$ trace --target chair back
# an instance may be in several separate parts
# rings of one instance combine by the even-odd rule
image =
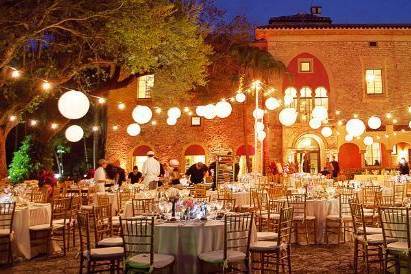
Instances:
[[[230,211],[234,211],[236,206],[236,200],[232,198],[218,198],[217,201],[218,202],[222,203],[222,208]]]
[[[350,216],[351,214],[350,202],[358,202],[358,199],[357,194],[351,193],[340,193],[339,196],[339,217],[341,218],[344,216]]]
[[[118,207],[119,211],[123,211],[127,202],[130,201],[133,195],[132,192],[128,191],[122,191],[118,192]]]
[[[394,207],[396,203],[395,202],[394,195],[380,195],[377,200],[377,204],[380,208],[382,206],[385,207]]]
[[[206,193],[206,186],[201,184],[198,184],[194,186],[194,190],[193,197],[196,198],[205,198],[207,196]]]
[[[376,197],[378,200],[378,196],[381,194],[381,190],[380,186],[365,186],[363,189],[363,200],[362,202],[365,207],[371,207],[371,208],[375,207],[376,203]]]
[[[293,225],[293,210],[292,206],[287,208],[281,208],[280,211],[280,215],[278,231],[277,245],[281,247],[282,245],[291,243],[291,232]]]
[[[94,218],[93,225],[95,240],[97,242],[105,238],[111,237],[113,236],[112,215],[112,208],[110,204],[106,205],[94,207],[93,208],[93,214],[92,218]]]
[[[268,197],[270,200],[273,199],[277,199],[284,196],[284,189],[283,185],[275,184],[266,189]]]
[[[47,194],[44,190],[37,187],[33,187],[31,193],[30,201],[36,203],[46,203],[47,201]]]
[[[127,218],[120,218],[121,234],[123,238],[125,257],[128,258],[140,254],[150,254],[150,265],[153,265],[154,251],[153,247],[154,237],[154,217],[142,216],[137,217]]]
[[[63,219],[64,221],[63,223],[65,226],[67,219],[70,219],[69,212],[71,205],[71,198],[67,197],[63,198],[57,198],[53,200],[52,205],[52,219],[55,220]]]
[[[306,212],[306,194],[289,194],[291,195],[287,195],[287,205],[293,208],[293,216],[296,217],[302,217],[304,221],[306,218],[307,213]]]
[[[253,222],[253,213],[237,213],[235,214],[225,215],[224,222],[224,262],[227,258],[227,250],[235,250],[240,251],[245,253],[248,259],[252,226]]]
[[[200,203],[204,202],[206,203],[210,202],[211,198],[212,197],[209,196],[205,197],[200,197],[194,198],[194,201]]]
[[[105,194],[96,194],[97,196],[97,206],[108,206],[110,205],[110,201],[109,197]]]
[[[383,232],[384,244],[386,248],[387,243],[387,239],[393,239],[397,242],[403,242],[407,243],[407,247],[409,252],[411,249],[411,235],[410,226],[411,208],[399,207],[379,207],[380,224]]]
[[[366,225],[363,208],[363,205],[357,202],[351,202],[350,205],[351,212],[353,223],[353,228],[354,236],[355,238],[359,236],[361,236],[365,242],[367,239],[367,234],[365,233],[366,229]]]
[[[10,203],[0,203],[0,230],[8,230],[10,234],[11,233],[14,219],[16,204],[17,203],[14,202]]]
[[[133,216],[143,215],[152,214],[154,211],[154,199],[132,199],[132,206]]]
[[[395,204],[402,205],[405,197],[406,195],[406,184],[403,183],[403,184],[394,183],[393,190],[394,205]]]
[[[77,217],[80,245],[80,255],[83,256],[84,252],[87,251],[89,252],[92,246],[91,228],[89,212],[78,212]]]

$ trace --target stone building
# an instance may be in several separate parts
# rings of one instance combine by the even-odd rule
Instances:
[[[310,157],[311,172],[316,172],[323,168],[328,157],[337,156],[343,169],[356,169],[376,165],[388,168],[396,166],[400,158],[410,159],[411,132],[408,124],[411,119],[409,107],[411,103],[411,25],[385,25],[333,24],[331,18],[321,16],[319,7],[314,7],[311,13],[271,18],[268,25],[257,27],[255,45],[266,50],[286,65],[286,71],[274,85],[281,97],[287,94],[294,98],[292,105],[298,112],[297,122],[288,128],[278,123],[278,111],[269,111],[265,117],[267,137],[264,141],[264,166],[274,161],[284,163],[289,161],[301,164],[303,157]],[[146,98],[152,78],[145,77],[133,83],[122,91],[110,94],[108,112],[107,159],[119,158],[124,167],[128,168],[142,160],[147,150],[152,148],[162,160],[179,159],[182,169],[187,164],[198,160],[209,162],[214,154],[230,152],[240,155],[255,154],[252,111],[254,107],[251,102],[244,104],[233,104],[233,113],[226,119],[201,120],[201,126],[192,126],[190,112],[195,112],[192,105],[174,127],[166,125],[166,109],[154,114],[155,125],[143,125],[141,135],[132,138],[125,133],[125,128],[132,122],[131,111],[136,104],[143,104],[155,107],[158,103]],[[365,134],[351,140],[347,136],[345,125],[349,119],[357,117],[367,125],[368,118],[374,115],[382,119],[382,126],[375,131],[367,126]],[[317,105],[328,108],[328,120],[317,129],[312,129],[309,125],[313,110]],[[324,127],[332,128],[332,135],[325,138],[321,132]],[[365,136],[373,137],[373,144],[365,145],[363,141]],[[117,109],[118,102],[123,102],[127,107],[123,110]],[[118,126],[118,130],[109,130],[114,126]],[[233,96],[234,91],[226,96]]]

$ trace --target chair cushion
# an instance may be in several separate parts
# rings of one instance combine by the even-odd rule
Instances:
[[[98,242],[98,246],[106,247],[110,247],[121,246],[123,245],[123,239],[120,237],[109,237],[111,238],[106,238]]]
[[[277,242],[271,241],[257,241],[250,245],[250,251],[266,251],[275,250],[279,249],[279,246],[277,244]]]
[[[113,257],[120,257],[124,255],[124,251],[123,247],[107,247],[103,248],[95,248],[90,250],[90,257],[92,258],[101,259],[105,259]],[[83,255],[86,256],[88,255],[88,251],[85,251]]]
[[[294,216],[293,219],[295,221],[302,221],[304,220],[304,216],[302,215],[297,215],[299,216]],[[306,220],[315,220],[316,218],[315,216],[311,216],[307,215],[306,218]]]
[[[112,219],[112,225],[115,226],[119,226],[120,225],[120,221],[119,216],[113,216]]]
[[[257,241],[265,241],[276,240],[278,237],[278,233],[272,232],[257,232]]]
[[[371,235],[367,235],[367,242],[371,244],[383,244],[383,235],[381,234],[373,234]],[[357,237],[358,240],[362,242],[364,241],[364,237],[360,235],[360,236]]]
[[[215,264],[223,263],[224,261],[224,251],[222,250],[218,250],[216,251],[206,252],[199,255],[199,259],[202,261]],[[246,254],[240,251],[232,250],[227,250],[227,259],[229,263],[232,262],[237,262],[242,261],[246,258]]]
[[[366,233],[367,235],[378,234],[382,234],[382,228],[368,227],[364,228],[366,229]],[[361,226],[358,230],[358,231],[361,235],[363,233],[363,229]]]
[[[387,245],[387,249],[391,251],[400,252],[401,252],[405,253],[411,251],[408,249],[408,245],[407,242],[401,242],[397,241],[399,242],[394,242]]]
[[[128,259],[127,259],[126,263],[128,267],[140,269],[150,268],[150,254],[146,253],[147,254],[142,254],[136,255]],[[174,256],[170,255],[162,254],[154,254],[153,259],[153,267],[157,269],[160,269],[165,267],[173,263],[175,259],[174,260]]]
[[[339,218],[341,217],[338,215],[329,215],[326,217],[328,220],[337,221],[341,219],[343,220],[344,221],[348,221],[352,220],[352,216],[348,215],[344,215],[340,216],[343,218]]]
[[[46,230],[50,229],[50,224],[40,224],[42,225],[38,225],[30,226],[29,229],[35,231]]]
[[[269,218],[275,220],[279,220],[280,218],[280,214],[276,213],[271,213],[270,215],[269,213]]]
[[[8,236],[12,233],[10,233],[10,229],[0,229],[0,237]]]
[[[66,222],[67,223],[70,221],[68,219],[64,220],[66,219],[55,219],[57,220],[53,220],[53,224],[64,224]]]

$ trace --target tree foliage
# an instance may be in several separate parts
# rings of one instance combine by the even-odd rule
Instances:
[[[10,181],[15,184],[23,181],[29,178],[33,166],[32,164],[32,160],[30,156],[30,150],[32,143],[31,136],[27,136],[22,142],[20,147],[14,154],[13,159],[10,165],[9,171]]]

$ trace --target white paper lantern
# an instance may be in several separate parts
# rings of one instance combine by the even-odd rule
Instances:
[[[204,115],[205,117],[205,106],[197,106],[195,111],[196,111],[197,116],[203,117]]]
[[[332,129],[329,127],[323,127],[321,131],[321,134],[325,137],[327,138],[331,136],[332,134]]]
[[[366,136],[363,141],[365,145],[366,145],[368,146],[373,144],[373,138],[370,136]]]
[[[264,110],[260,109],[261,108],[258,108],[254,109],[253,113],[253,117],[256,119],[262,119],[264,116]]]
[[[235,97],[235,98],[238,103],[242,103],[245,102],[246,98],[246,95],[243,93],[237,93]]]
[[[321,126],[321,120],[317,118],[314,118],[309,121],[309,126],[313,129],[319,129]]]
[[[284,104],[287,105],[291,105],[289,104],[293,103],[294,97],[288,94],[284,96]]]
[[[266,132],[264,131],[258,131],[257,134],[257,139],[261,142],[265,139],[266,135]]]
[[[281,124],[285,126],[289,126],[293,125],[296,121],[297,117],[297,113],[295,109],[293,108],[283,108],[279,114],[279,119]]]
[[[77,142],[81,140],[82,139],[84,135],[84,131],[83,130],[80,126],[76,125],[71,125],[66,129],[65,134],[66,139],[71,142]]]
[[[172,117],[168,117],[166,122],[167,122],[168,125],[172,126],[176,125],[177,121],[177,119],[175,119]]]
[[[376,129],[380,128],[380,127],[382,123],[380,118],[376,116],[371,116],[368,120],[368,126],[372,129]]]
[[[326,120],[328,117],[328,111],[325,107],[321,106],[317,106],[313,109],[312,114],[313,118],[316,118],[320,120],[321,121]]]
[[[411,127],[411,120],[408,125],[409,127],[410,129]]]
[[[209,104],[205,106],[205,112],[204,117],[207,119],[212,119],[216,117],[216,110],[215,105],[211,104]]]
[[[265,101],[265,105],[268,110],[273,110],[277,109],[280,105],[279,99],[278,101],[276,98],[271,97],[269,98]]]
[[[222,118],[226,118],[230,115],[232,111],[232,107],[230,103],[225,101],[221,101],[217,103],[215,107],[216,115],[217,117]]]
[[[349,120],[346,125],[346,130],[348,134],[354,136],[352,137],[357,137],[363,134],[364,133],[366,128],[365,125],[362,120],[355,118]]]
[[[167,113],[169,117],[177,119],[181,117],[181,110],[177,107],[173,107],[169,109]]]
[[[139,124],[145,124],[149,122],[152,118],[152,112],[150,108],[146,106],[138,105],[139,106],[135,107],[132,113],[132,116],[135,122]]]
[[[348,134],[345,136],[345,141],[349,142],[353,141],[353,136]]]
[[[136,136],[140,134],[141,130],[141,128],[139,124],[138,123],[134,123],[129,125],[128,125],[127,129],[127,133],[131,136]]]
[[[89,110],[90,104],[88,97],[83,93],[79,91],[71,90],[66,92],[59,98],[58,103],[58,109],[61,114],[66,118],[71,119],[79,119],[85,116]]]
[[[257,132],[262,131],[264,130],[264,126],[265,127],[263,122],[257,122],[255,125],[255,129]]]

